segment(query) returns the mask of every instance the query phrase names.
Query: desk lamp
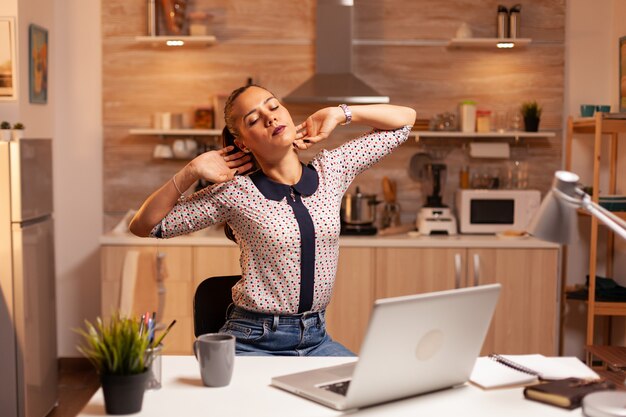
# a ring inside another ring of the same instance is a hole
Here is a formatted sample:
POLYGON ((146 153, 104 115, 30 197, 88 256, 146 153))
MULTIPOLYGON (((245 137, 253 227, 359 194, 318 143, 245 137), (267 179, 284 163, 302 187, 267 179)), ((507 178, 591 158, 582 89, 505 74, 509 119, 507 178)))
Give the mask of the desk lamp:
POLYGON ((537 213, 529 225, 529 233, 538 238, 557 243, 565 244, 573 242, 577 236, 576 208, 580 208, 595 217, 622 238, 626 240, 626 222, 592 200, 590 196, 579 187, 579 175, 566 171, 556 171, 552 187, 544 199, 537 213))
MULTIPOLYGON (((531 222, 529 229, 530 234, 543 240, 564 244, 573 242, 577 234, 576 209, 581 209, 595 217, 622 238, 626 240, 626 222, 593 201, 590 196, 579 187, 579 176, 574 173, 566 171, 556 171, 552 187, 544 199, 536 215, 531 222)), ((584 415, 591 417, 622 417, 626 408, 626 393, 618 391, 601 391, 584 396, 582 408, 584 415)))

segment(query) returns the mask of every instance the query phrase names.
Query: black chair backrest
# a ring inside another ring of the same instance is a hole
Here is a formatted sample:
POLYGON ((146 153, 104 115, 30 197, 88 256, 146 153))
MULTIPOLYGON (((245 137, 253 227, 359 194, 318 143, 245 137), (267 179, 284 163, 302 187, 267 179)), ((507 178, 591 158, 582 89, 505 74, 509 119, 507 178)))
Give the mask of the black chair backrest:
POLYGON ((202 334, 209 333, 216 333, 224 324, 226 320, 226 312, 227 308, 232 302, 232 287, 241 279, 241 275, 234 275, 230 276, 220 276, 207 278, 200 283, 196 289, 193 302, 194 329, 194 333, 196 337, 202 334))

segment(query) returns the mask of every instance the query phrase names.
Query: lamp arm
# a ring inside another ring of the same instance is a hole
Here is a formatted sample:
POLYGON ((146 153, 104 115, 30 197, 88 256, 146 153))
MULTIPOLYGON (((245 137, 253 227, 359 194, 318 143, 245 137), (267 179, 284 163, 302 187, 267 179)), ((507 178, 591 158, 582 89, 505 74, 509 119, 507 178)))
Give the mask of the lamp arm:
POLYGON ((592 201, 588 195, 584 195, 582 201, 582 208, 598 219, 622 238, 626 240, 626 222, 608 210, 596 203, 592 201))

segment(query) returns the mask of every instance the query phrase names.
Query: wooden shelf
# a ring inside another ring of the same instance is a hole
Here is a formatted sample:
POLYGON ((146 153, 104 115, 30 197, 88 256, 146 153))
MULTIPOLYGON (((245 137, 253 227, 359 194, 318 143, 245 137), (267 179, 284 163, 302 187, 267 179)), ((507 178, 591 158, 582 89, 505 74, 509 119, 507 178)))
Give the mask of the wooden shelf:
POLYGON ((129 133, 135 135, 163 136, 221 136, 223 130, 217 129, 162 129, 140 128, 133 129, 129 129, 129 133))
POLYGON ((448 42, 447 47, 450 48, 490 48, 506 50, 514 49, 527 46, 533 41, 529 38, 453 38, 448 42), (501 44, 512 45, 507 47, 500 47, 497 45, 503 45, 501 44))
POLYGON ((187 47, 210 46, 218 42, 215 36, 135 36, 135 42, 148 45, 162 47, 187 47))
MULTIPOLYGON (((626 132, 626 119, 618 119, 602 118, 602 133, 608 134, 611 133, 621 133, 626 132)), ((573 119, 573 131, 576 133, 595 133, 596 125, 596 117, 587 117, 585 118, 579 118, 573 119)))
POLYGON ((415 137, 417 141, 421 138, 485 138, 500 139, 513 138, 517 140, 521 138, 546 138, 555 136, 555 132, 548 131, 534 132, 515 131, 507 132, 468 132, 470 133, 455 131, 413 131, 408 135, 411 137, 415 137))
MULTIPOLYGON (((605 301, 594 301, 594 309, 593 316, 626 316, 626 302, 613 301, 609 302, 605 301)), ((578 302, 588 304, 588 300, 582 300, 578 298, 571 298, 567 297, 567 300, 573 302, 578 302)))

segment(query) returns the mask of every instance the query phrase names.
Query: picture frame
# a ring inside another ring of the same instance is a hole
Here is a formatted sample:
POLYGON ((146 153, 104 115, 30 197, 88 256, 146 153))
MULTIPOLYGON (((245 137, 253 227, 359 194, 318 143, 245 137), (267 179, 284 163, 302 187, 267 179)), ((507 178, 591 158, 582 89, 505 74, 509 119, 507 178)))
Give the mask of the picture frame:
POLYGON ((48 59, 49 53, 48 30, 35 24, 29 24, 29 103, 42 104, 47 104, 48 86, 48 59))
POLYGON ((17 100, 18 96, 18 87, 16 65, 17 58, 16 53, 15 20, 13 17, 0 17, 0 101, 10 101, 17 100))
POLYGON ((622 36, 619 40, 619 112, 626 112, 626 36, 622 36))

